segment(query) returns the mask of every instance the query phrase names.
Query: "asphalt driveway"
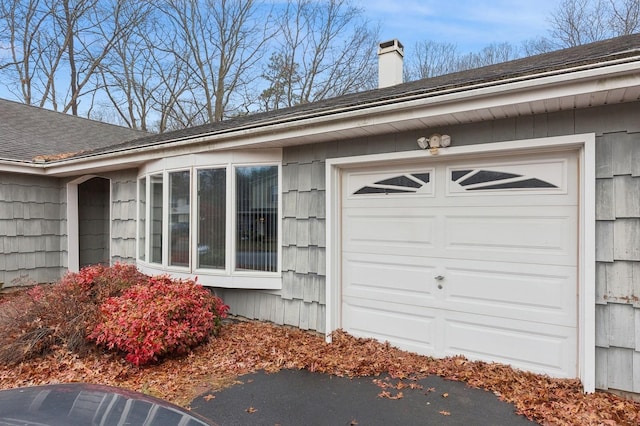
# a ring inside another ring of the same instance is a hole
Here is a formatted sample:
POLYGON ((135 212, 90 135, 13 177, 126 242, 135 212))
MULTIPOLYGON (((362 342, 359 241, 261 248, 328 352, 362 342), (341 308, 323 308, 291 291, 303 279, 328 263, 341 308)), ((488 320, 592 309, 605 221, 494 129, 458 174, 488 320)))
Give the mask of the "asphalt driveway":
POLYGON ((375 378, 370 377, 350 379, 309 372, 305 370, 284 370, 271 374, 260 372, 239 377, 239 383, 217 392, 204 393, 191 403, 191 410, 212 420, 221 426, 282 425, 361 425, 531 425, 536 424, 515 413, 513 406, 501 401, 493 394, 484 390, 471 388, 460 382, 448 381, 434 375, 418 381, 403 380, 398 387, 399 380, 383 376, 375 378), (386 391, 389 397, 379 396, 386 391), (400 391, 403 396, 394 400, 398 395, 400 391))

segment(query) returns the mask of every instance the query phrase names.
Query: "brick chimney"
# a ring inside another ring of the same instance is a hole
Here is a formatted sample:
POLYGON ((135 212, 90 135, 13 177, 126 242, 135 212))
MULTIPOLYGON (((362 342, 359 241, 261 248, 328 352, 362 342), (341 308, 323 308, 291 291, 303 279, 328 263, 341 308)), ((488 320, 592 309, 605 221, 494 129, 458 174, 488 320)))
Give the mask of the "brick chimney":
POLYGON ((387 87, 403 83, 403 59, 404 53, 403 46, 398 39, 387 41, 379 44, 378 53, 378 68, 379 88, 387 87))

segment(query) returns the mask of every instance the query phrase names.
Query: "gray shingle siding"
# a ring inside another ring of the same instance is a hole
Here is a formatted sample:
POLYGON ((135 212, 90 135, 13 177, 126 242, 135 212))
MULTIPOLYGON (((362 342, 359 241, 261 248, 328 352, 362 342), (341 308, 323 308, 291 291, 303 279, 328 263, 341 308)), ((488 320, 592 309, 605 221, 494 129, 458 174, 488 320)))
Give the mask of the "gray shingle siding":
POLYGON ((614 111, 607 110, 607 120, 597 120, 605 126, 603 132, 597 132, 596 169, 596 188, 597 192, 596 215, 597 242, 596 291, 596 387, 603 389, 612 389, 640 393, 640 175, 640 130, 637 122, 638 104, 632 104, 624 108, 616 106, 614 111))
POLYGON ((137 186, 137 170, 131 169, 105 175, 111 180, 112 201, 111 206, 111 261, 129 263, 135 262, 136 254, 136 225, 137 213, 136 208, 137 186))
POLYGON ((13 286, 33 282, 54 282, 61 276, 66 266, 66 190, 59 179, 7 173, 1 173, 0 178, 0 198, 7 201, 0 202, 0 249, 3 254, 0 258, 0 281, 5 286, 13 286))

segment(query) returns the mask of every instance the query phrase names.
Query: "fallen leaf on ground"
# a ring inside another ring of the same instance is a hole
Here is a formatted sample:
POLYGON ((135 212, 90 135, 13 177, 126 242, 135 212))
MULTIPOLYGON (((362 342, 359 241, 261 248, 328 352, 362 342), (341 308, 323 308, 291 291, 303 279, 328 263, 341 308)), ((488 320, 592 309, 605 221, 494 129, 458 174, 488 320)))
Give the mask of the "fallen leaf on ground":
POLYGON ((398 392, 395 396, 388 392, 388 391, 384 391, 378 394, 379 397, 388 399, 393 400, 401 399, 404 396, 402 392, 398 392))
MULTIPOLYGON (((585 394, 578 379, 557 379, 518 370, 503 364, 467 360, 462 357, 436 359, 400 350, 390 345, 373 340, 356 338, 340 330, 332 333, 332 343, 326 343, 324 336, 293 328, 255 321, 241 321, 223 325, 219 335, 185 356, 167 358, 158 364, 138 368, 127 363, 117 354, 99 351, 80 357, 61 347, 51 354, 17 365, 0 365, 0 389, 55 383, 81 381, 122 387, 136 391, 153 390, 153 395, 185 407, 198 396, 238 383, 238 377, 256 371, 276 372, 282 368, 311 369, 316 372, 343 377, 375 377, 385 373, 394 379, 405 380, 420 379, 430 375, 464 382, 471 387, 488 390, 514 406, 516 412, 538 423, 569 425, 640 425, 640 403, 608 393, 600 392, 585 394)), ((432 387, 424 393, 435 392, 432 387)))

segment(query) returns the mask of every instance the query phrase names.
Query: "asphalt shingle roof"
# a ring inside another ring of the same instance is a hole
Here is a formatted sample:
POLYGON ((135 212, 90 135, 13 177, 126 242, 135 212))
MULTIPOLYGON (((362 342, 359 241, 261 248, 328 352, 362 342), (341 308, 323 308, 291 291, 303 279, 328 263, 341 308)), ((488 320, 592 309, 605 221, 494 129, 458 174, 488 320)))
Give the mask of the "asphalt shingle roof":
POLYGON ((48 110, 8 100, 0 99, 0 159, 28 162, 33 161, 36 157, 47 158, 76 154, 110 146, 145 135, 146 133, 119 126, 104 123, 48 110))

